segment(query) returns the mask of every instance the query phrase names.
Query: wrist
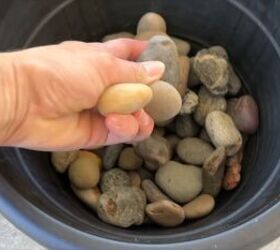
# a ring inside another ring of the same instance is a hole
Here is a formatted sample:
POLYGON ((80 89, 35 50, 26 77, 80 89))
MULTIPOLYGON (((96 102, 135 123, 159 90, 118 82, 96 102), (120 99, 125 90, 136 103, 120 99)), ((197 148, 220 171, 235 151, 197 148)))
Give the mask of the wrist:
POLYGON ((17 137, 18 131, 20 127, 23 122, 27 112, 27 103, 28 97, 24 94, 28 94, 24 89, 26 88, 26 84, 24 80, 24 75, 20 73, 21 69, 20 68, 19 52, 14 52, 12 53, 0 53, 0 118, 0 146, 16 146, 17 137))

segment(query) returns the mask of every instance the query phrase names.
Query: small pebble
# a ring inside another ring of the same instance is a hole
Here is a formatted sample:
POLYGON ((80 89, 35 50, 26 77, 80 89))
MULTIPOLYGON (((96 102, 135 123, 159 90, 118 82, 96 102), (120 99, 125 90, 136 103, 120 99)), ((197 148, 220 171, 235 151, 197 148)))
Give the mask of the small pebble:
POLYGON ((138 156, 135 152, 133 147, 128 147, 124 149, 123 150, 120 155, 118 163, 119 167, 125 170, 135 170, 141 167, 143 163, 143 159, 138 156))
POLYGON ((199 138, 209 143, 213 143, 211 141, 211 139, 208 134, 205 128, 202 128, 202 129, 199 135, 199 138))
POLYGON ((178 58, 178 62, 180 70, 180 80, 177 89, 181 96, 185 96, 184 95, 187 90, 187 85, 189 72, 190 66, 189 58, 186 56, 181 56, 178 58))
POLYGON ((133 225, 140 225, 143 223, 145 214, 146 199, 145 195, 141 189, 134 187, 117 187, 102 194, 100 197, 97 208, 97 213, 100 219, 107 223, 121 227, 126 228, 133 225))
POLYGON ((242 144, 242 137, 240 133, 236 127, 233 121, 230 116, 223 112, 219 111, 214 111, 207 115, 207 116, 205 124, 207 132, 213 144, 217 147, 225 147, 227 156, 231 156, 235 154, 241 148, 242 144))
POLYGON ((77 159, 79 152, 80 151, 67 151, 63 152, 52 152, 51 155, 51 161, 56 171, 60 173, 64 173, 68 168, 71 163, 77 159))
POLYGON ((191 137, 196 136, 199 132, 200 128, 198 124, 194 121, 191 115, 179 115, 181 116, 177 116, 175 125, 176 127, 176 134, 180 137, 182 138, 187 137, 191 137))
POLYGON ((70 180, 77 188, 84 189, 89 189, 96 186, 98 183, 100 178, 101 160, 98 156, 93 153, 85 151, 79 151, 79 154, 77 159, 73 162, 71 164, 68 171, 68 176, 70 180))
POLYGON ((155 127, 152 134, 154 135, 163 136, 165 135, 165 129, 162 127, 155 127))
POLYGON ((115 144, 117 145, 113 145, 106 147, 105 152, 103 158, 103 167, 104 169, 108 170, 114 167, 116 164, 120 154, 124 146, 123 144, 115 144))
POLYGON ((184 115, 185 114, 190 114, 194 112, 197 106, 199 101, 198 96, 195 92, 191 90, 187 90, 183 98, 182 108, 181 106, 180 114, 184 115))
POLYGON ((177 146, 177 154, 180 158, 180 159, 186 163, 197 165, 202 165, 205 160, 213 151, 214 150, 212 146, 208 143, 198 138, 194 137, 189 137, 180 141, 177 146))
POLYGON ((189 88, 193 88, 201 84, 200 80, 197 75, 194 69, 194 58, 192 58, 194 57, 190 58, 190 68, 188 78, 188 82, 187 84, 189 88))
POLYGON ((142 181, 147 179, 152 180, 153 180, 154 176, 154 174, 150 171, 145 168, 141 167, 143 168, 138 169, 137 172, 139 175, 142 181))
POLYGON ((124 171, 118 168, 114 168, 105 172, 104 172, 101 178, 100 185, 101 190, 103 193, 108 191, 116 187, 121 187, 130 186, 130 179, 127 173, 124 171))
POLYGON ((103 37, 102 42, 105 42, 110 41, 116 39, 123 38, 127 38, 134 39, 135 35, 131 33, 127 32, 118 32, 120 33, 115 33, 107 35, 103 37))
POLYGON ((128 174, 130 180, 130 184, 131 186, 140 188, 141 184, 141 178, 139 174, 137 173, 139 172, 133 171, 129 171, 128 174))
POLYGON ((155 135, 153 135, 147 139, 136 144, 134 148, 135 148, 136 153, 144 159, 146 164, 148 161, 148 166, 150 170, 155 170, 166 163, 166 162, 170 160, 171 156, 171 149, 168 142, 165 138, 155 135))
POLYGON ((167 141, 168 141, 171 148, 172 153, 176 148, 178 143, 179 143, 180 139, 177 135, 171 134, 170 134, 165 137, 167 141))
POLYGON ((183 208, 171 201, 165 200, 160 200, 162 201, 157 201, 153 203, 148 204, 146 207, 146 213, 150 219, 156 223, 157 224, 166 227, 174 227, 179 225, 184 221, 185 217, 183 208))
POLYGON ((142 188, 146 195, 147 199, 149 202, 153 202, 163 200, 170 200, 156 185, 153 181, 149 180, 144 180, 142 183, 142 188))
POLYGON ((152 92, 153 98, 145 108, 145 111, 152 117, 155 122, 162 122, 170 119, 174 117, 178 114, 180 110, 182 105, 182 101, 181 97, 179 93, 173 86, 166 82, 162 81, 157 81, 151 85, 152 92))
POLYGON ((162 80, 167 82, 172 85, 177 89, 178 85, 180 81, 180 71, 178 61, 178 55, 176 46, 170 38, 166 36, 155 36, 149 40, 147 48, 144 50, 138 59, 138 62, 151 61, 162 61, 165 65, 165 71, 162 77, 162 80))
POLYGON ((92 209, 95 211, 97 207, 97 206, 101 193, 98 187, 96 187, 89 189, 84 189, 86 190, 79 189, 72 185, 71 186, 71 187, 73 191, 79 199, 92 209))
POLYGON ((254 134, 258 128, 259 122, 258 108, 256 103, 253 98, 249 95, 244 95, 239 98, 235 98, 228 100, 227 113, 230 115, 239 131, 240 131, 246 134, 254 134))
POLYGON ((215 201, 213 197, 207 194, 202 194, 190 202, 183 206, 183 207, 185 214, 186 219, 197 219, 205 216, 211 213, 213 210, 215 206, 215 201))
POLYGON ((137 26, 137 34, 140 34, 145 32, 154 31, 159 31, 165 33, 166 33, 167 28, 166 27, 166 23, 162 16, 161 16, 158 14, 153 12, 149 12, 145 14, 144 14, 140 19, 137 26))
POLYGON ((171 38, 175 44, 177 48, 178 52, 178 53, 180 56, 184 56, 188 55, 191 49, 191 48, 190 44, 186 41, 175 37, 171 37, 171 38))
POLYGON ((123 115, 130 114, 134 113, 144 107, 152 100, 153 94, 151 88, 144 84, 138 83, 122 83, 120 84, 113 85, 107 88, 102 94, 98 101, 97 106, 99 113, 105 116, 112 113, 123 114, 123 115))
POLYGON ((225 98, 221 96, 216 96, 210 93, 205 87, 201 87, 198 94, 199 98, 199 102, 194 114, 194 118, 197 123, 203 126, 205 122, 206 116, 211 112, 216 110, 225 111, 226 111, 227 103, 225 98))
POLYGON ((196 55, 194 59, 194 69, 197 75, 200 80, 207 88, 210 92, 216 95, 225 95, 228 91, 229 71, 228 62, 224 58, 211 54, 205 54, 200 51, 196 55))
POLYGON ((202 169, 194 166, 189 165, 185 165, 174 161, 170 161, 158 169, 155 176, 155 181, 158 186, 173 200, 180 203, 185 203, 191 200, 197 196, 201 192, 202 188, 202 169))
POLYGON ((221 189, 222 185, 222 180, 224 175, 225 163, 226 155, 225 150, 223 147, 219 147, 221 148, 216 149, 205 161, 203 165, 203 193, 211 195, 215 198, 219 193, 221 189))

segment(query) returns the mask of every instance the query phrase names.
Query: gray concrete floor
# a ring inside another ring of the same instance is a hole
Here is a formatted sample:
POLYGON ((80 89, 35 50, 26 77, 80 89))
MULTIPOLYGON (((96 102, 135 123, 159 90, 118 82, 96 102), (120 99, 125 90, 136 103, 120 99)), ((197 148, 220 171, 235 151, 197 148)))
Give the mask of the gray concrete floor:
MULTIPOLYGON (((46 250, 46 248, 44 248, 17 229, 0 214, 0 250, 46 250)), ((280 250, 280 237, 268 245, 262 248, 261 250, 280 250)))

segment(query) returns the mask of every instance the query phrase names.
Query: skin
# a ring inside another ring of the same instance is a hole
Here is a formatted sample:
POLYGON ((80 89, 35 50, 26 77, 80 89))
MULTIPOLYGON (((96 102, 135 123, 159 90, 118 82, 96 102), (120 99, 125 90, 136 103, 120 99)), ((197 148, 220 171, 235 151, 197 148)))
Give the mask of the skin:
POLYGON ((55 45, 38 47, 20 51, 0 54, 0 112, 1 116, 0 127, 0 146, 14 146, 38 150, 50 150, 54 151, 87 148, 93 148, 104 145, 143 140, 151 134, 154 124, 153 120, 142 110, 130 115, 109 114, 105 118, 97 112, 95 107, 100 96, 107 87, 114 84, 128 82, 136 82, 149 84, 161 78, 164 71, 164 65, 159 62, 150 62, 138 63, 134 62, 146 47, 148 42, 125 39, 119 39, 103 43, 87 43, 71 41, 55 45))

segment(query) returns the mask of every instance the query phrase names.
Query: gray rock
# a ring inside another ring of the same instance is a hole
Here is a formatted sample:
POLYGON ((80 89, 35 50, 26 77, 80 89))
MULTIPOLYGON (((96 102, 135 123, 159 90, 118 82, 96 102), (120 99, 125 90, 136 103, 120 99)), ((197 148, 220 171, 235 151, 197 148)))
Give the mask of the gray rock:
POLYGON ((193 119, 191 115, 179 115, 181 116, 177 116, 176 121, 176 125, 175 123, 176 129, 176 134, 182 138, 187 137, 192 137, 197 135, 200 129, 200 128, 196 122, 193 119))
POLYGON ((124 171, 118 168, 114 168, 103 173, 100 183, 100 187, 102 191, 102 192, 106 192, 113 188, 117 187, 130 186, 130 179, 127 173, 124 171))
POLYGON ((202 189, 202 169, 194 166, 181 164, 173 161, 170 161, 158 169, 155 177, 155 181, 158 186, 171 198, 175 201, 180 203, 184 203, 190 201, 200 193, 202 189))
POLYGON ((202 165, 206 158, 213 152, 214 148, 208 143, 198 138, 194 137, 190 137, 182 140, 178 143, 177 148, 177 154, 180 158, 180 159, 186 163, 198 165, 202 165))
POLYGON ((141 189, 134 187, 119 187, 110 190, 102 194, 99 199, 97 209, 97 213, 100 219, 107 223, 121 227, 126 228, 133 225, 139 225, 143 223, 145 214, 146 199, 145 195, 141 189))
POLYGON ((142 188, 144 191, 149 202, 153 202, 161 200, 170 200, 156 185, 153 181, 149 180, 144 180, 142 183, 142 188))
POLYGON ((115 144, 117 145, 113 145, 106 147, 103 159, 103 168, 107 170, 113 168, 116 164, 119 156, 124 146, 123 144, 115 144))

